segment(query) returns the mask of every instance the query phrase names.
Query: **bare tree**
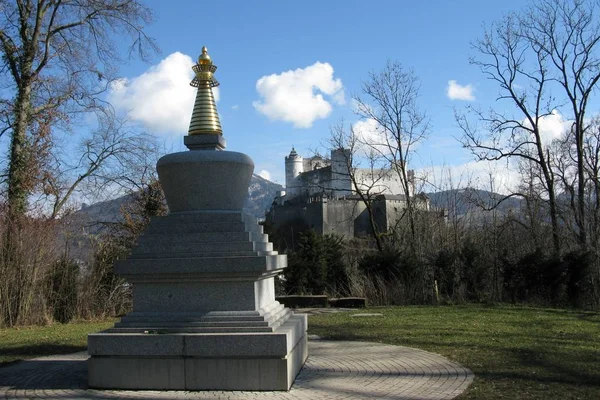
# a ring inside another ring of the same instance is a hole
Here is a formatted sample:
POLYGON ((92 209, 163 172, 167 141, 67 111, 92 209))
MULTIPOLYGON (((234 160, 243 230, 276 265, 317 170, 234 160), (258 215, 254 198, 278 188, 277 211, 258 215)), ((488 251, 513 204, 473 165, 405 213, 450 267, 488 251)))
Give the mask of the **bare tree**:
POLYGON ((354 96, 357 104, 357 114, 363 118, 374 121, 379 134, 377 138, 370 138, 364 142, 385 160, 389 168, 393 170, 400 182, 403 193, 406 199, 406 213, 408 220, 411 247, 415 250, 417 236, 412 188, 413 180, 410 176, 408 164, 418 144, 427 137, 429 130, 429 119, 426 114, 420 111, 417 103, 420 86, 417 78, 412 71, 406 71, 400 63, 389 61, 381 72, 370 72, 368 80, 363 83, 362 90, 364 97, 354 96))
MULTIPOLYGON (((44 193, 53 200, 52 216, 57 216, 74 190, 85 180, 93 177, 103 168, 107 168, 107 151, 112 159, 118 158, 120 153, 113 146, 123 146, 122 137, 96 134, 88 146, 84 146, 83 163, 78 167, 79 173, 71 182, 67 180, 64 160, 60 159, 58 151, 61 146, 56 140, 57 132, 69 132, 82 116, 92 112, 107 115, 110 108, 101 97, 115 77, 116 66, 121 61, 112 37, 131 38, 130 54, 135 51, 144 59, 157 48, 143 30, 152 19, 151 11, 137 0, 0 0, 0 83, 3 89, 0 99, 0 135, 8 135, 10 139, 6 172, 2 182, 6 188, 6 200, 3 214, 4 224, 2 252, 0 259, 0 280, 27 274, 27 260, 18 239, 25 233, 20 231, 25 225, 29 199, 35 191, 44 193), (118 140, 121 144, 107 143, 111 139, 118 140)), ((27 299, 25 291, 9 289, 0 292, 0 298, 12 305, 0 317, 7 324, 14 324, 27 299)))
POLYGON ((575 218, 578 228, 578 237, 580 246, 587 246, 585 191, 586 186, 584 153, 585 139, 590 124, 586 119, 587 107, 600 78, 600 16, 598 12, 599 2, 592 0, 544 0, 532 6, 520 20, 523 36, 536 50, 539 56, 549 59, 549 77, 560 85, 565 104, 564 109, 572 123, 572 127, 569 133, 573 136, 575 147, 575 158, 577 173, 577 196, 574 210, 575 218))
POLYGON ((37 182, 37 176, 29 173, 38 169, 40 159, 37 155, 51 140, 52 130, 59 128, 68 129, 74 118, 80 113, 102 108, 103 104, 99 96, 114 77, 115 67, 119 59, 111 35, 132 38, 130 53, 135 50, 144 59, 155 48, 153 42, 144 32, 144 27, 152 18, 150 10, 135 0, 2 0, 0 4, 0 49, 2 56, 0 75, 6 90, 13 97, 1 99, 0 119, 3 123, 0 133, 9 134, 11 139, 8 164, 7 189, 8 218, 15 219, 23 215, 27 208, 27 200, 37 182))
POLYGON ((498 84, 500 89, 499 103, 512 104, 514 112, 492 110, 486 113, 473 109, 468 110, 483 124, 483 129, 471 123, 465 114, 457 114, 457 120, 464 133, 462 141, 479 159, 494 160, 505 158, 516 158, 534 164, 540 175, 536 177, 543 186, 551 220, 554 251, 560 253, 561 245, 559 226, 558 184, 567 183, 558 179, 557 173, 565 171, 564 166, 552 164, 556 158, 549 143, 545 142, 540 126, 544 119, 557 110, 573 124, 566 133, 573 136, 574 149, 575 181, 570 182, 575 189, 573 206, 579 245, 584 248, 587 244, 587 232, 585 220, 585 187, 584 144, 589 122, 586 118, 587 107, 600 78, 600 24, 597 11, 597 0, 541 0, 533 3, 521 14, 512 13, 486 31, 483 39, 475 43, 473 47, 480 55, 470 61, 479 67, 487 77, 498 84))
POLYGON ((589 192, 586 198, 588 202, 591 215, 591 242, 595 249, 600 248, 600 117, 595 117, 589 127, 584 139, 583 154, 585 162, 584 165, 587 178, 587 187, 589 192))
POLYGON ((77 148, 78 158, 61 157, 57 152, 53 153, 52 164, 46 168, 40 182, 40 190, 45 200, 49 201, 52 210, 47 215, 51 220, 59 216, 73 194, 84 189, 87 195, 96 198, 107 197, 102 195, 108 193, 112 195, 127 192, 141 191, 155 179, 155 166, 160 154, 156 138, 138 129, 126 120, 115 116, 109 115, 100 117, 100 126, 88 137, 83 138, 77 148))
POLYGON ((360 198, 366 209, 369 217, 369 222, 373 238, 379 251, 383 250, 382 232, 376 221, 373 206, 373 200, 382 193, 385 188, 383 184, 387 171, 378 167, 380 156, 372 149, 366 149, 362 148, 363 154, 359 154, 361 151, 361 146, 358 140, 358 137, 352 126, 348 129, 344 126, 344 122, 342 121, 330 128, 330 135, 329 144, 333 150, 341 149, 344 160, 345 171, 341 175, 342 179, 348 179, 351 183, 353 192, 360 198), (358 169, 361 163, 361 159, 367 162, 368 166, 366 176, 358 173, 358 169))
POLYGON ((540 180, 547 194, 551 220, 553 241, 555 252, 560 252, 560 243, 558 217, 556 202, 556 180, 550 164, 548 150, 543 141, 540 125, 543 118, 551 114, 553 107, 553 98, 549 93, 548 61, 546 56, 540 53, 540 49, 532 46, 521 33, 522 27, 516 15, 509 15, 497 25, 493 25, 485 34, 484 38, 475 43, 474 47, 481 57, 472 59, 471 63, 478 66, 487 78, 499 84, 500 92, 497 100, 515 104, 517 112, 511 113, 492 109, 487 113, 469 106, 466 114, 457 112, 456 119, 463 132, 462 145, 468 149, 480 160, 498 160, 506 158, 516 158, 535 164, 540 170, 540 180), (470 116, 474 116, 477 122, 470 121, 470 116))

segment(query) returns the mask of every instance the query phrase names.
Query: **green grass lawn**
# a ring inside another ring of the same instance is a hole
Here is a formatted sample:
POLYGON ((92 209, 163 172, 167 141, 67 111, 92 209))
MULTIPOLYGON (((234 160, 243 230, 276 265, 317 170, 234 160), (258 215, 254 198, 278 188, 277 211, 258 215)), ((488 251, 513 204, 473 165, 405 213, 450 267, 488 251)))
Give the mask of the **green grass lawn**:
MULTIPOLYGON (((468 399, 600 399, 600 314, 554 309, 506 306, 469 306, 421 306, 378 308, 333 314, 313 315, 309 317, 309 333, 333 339, 372 341, 414 347, 441 354, 471 369, 476 375, 475 381, 461 398, 468 399), (351 314, 369 312, 383 313, 382 317, 354 318, 351 314)), ((86 348, 86 334, 102 330, 112 325, 114 321, 102 322, 82 322, 42 327, 26 327, 0 330, 0 365, 16 360, 52 354, 80 351, 86 348)))
POLYGON ((383 313, 382 317, 352 318, 356 312, 314 315, 309 318, 309 333, 332 339, 347 340, 372 341, 418 348, 443 355, 471 369, 476 375, 474 382, 460 398, 465 399, 600 399, 600 314, 555 309, 503 306, 489 306, 470 305, 466 306, 421 306, 378 308, 358 311, 383 313))
POLYGON ((42 326, 20 327, 8 329, 0 329, 0 366, 19 360, 33 358, 46 355, 59 354, 66 354, 84 350, 87 348, 87 334, 105 329, 113 325, 114 321, 106 322, 77 322, 66 324, 56 324, 48 326, 42 326))

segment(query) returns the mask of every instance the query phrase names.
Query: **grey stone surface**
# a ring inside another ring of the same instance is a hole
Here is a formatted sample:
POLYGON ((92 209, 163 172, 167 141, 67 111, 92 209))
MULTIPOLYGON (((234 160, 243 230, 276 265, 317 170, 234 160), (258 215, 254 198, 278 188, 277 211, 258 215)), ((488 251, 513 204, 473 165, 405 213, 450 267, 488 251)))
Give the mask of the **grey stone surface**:
POLYGON ((203 359, 187 358, 186 363, 186 390, 213 390, 217 388, 221 390, 229 390, 258 391, 262 390, 281 391, 288 390, 288 372, 286 359, 203 359))
MULTIPOLYGON (((175 313, 184 312, 203 312, 237 310, 248 311, 258 309, 257 304, 264 306, 255 296, 256 292, 255 287, 258 283, 251 281, 227 281, 215 282, 207 281, 205 282, 173 282, 166 284, 161 282, 151 283, 136 283, 133 289, 134 297, 134 311, 171 312, 175 313)), ((264 285, 273 284, 272 278, 259 282, 264 285)))
POLYGON ((238 212, 216 211, 194 211, 153 219, 148 230, 140 239, 130 258, 116 264, 115 271, 133 284, 133 312, 124 317, 112 328, 102 333, 89 335, 88 344, 90 356, 90 380, 95 387, 130 389, 190 389, 287 390, 306 358, 306 316, 294 315, 275 300, 273 277, 286 266, 286 256, 275 254, 255 219, 238 212), (214 238, 237 233, 244 234, 234 242, 218 242, 214 238), (157 373, 165 375, 164 379, 153 379, 157 373), (199 377, 194 371, 210 371, 199 377), (124 383, 123 376, 131 377, 124 383))
POLYGON ((112 333, 91 334, 88 339, 88 352, 92 356, 89 361, 89 385, 97 388, 206 390, 210 389, 229 390, 288 390, 306 358, 306 315, 294 315, 272 332, 230 333, 211 334, 207 333, 144 334, 112 333))
POLYGON ((153 234, 155 235, 145 234, 141 235, 138 239, 138 244, 146 244, 151 245, 167 241, 173 241, 183 243, 221 242, 234 241, 245 241, 266 242, 269 237, 265 234, 260 234, 245 231, 247 232, 228 232, 206 233, 203 232, 191 233, 185 235, 175 234, 153 234))
MULTIPOLYGON (((218 151, 193 151, 162 156, 157 165, 160 180, 171 212, 170 216, 153 218, 128 259, 115 263, 115 272, 133 285, 133 311, 105 332, 88 336, 90 382, 96 387, 128 389, 181 389, 287 390, 306 358, 306 316, 295 316, 274 300, 274 278, 287 264, 287 257, 274 252, 256 219, 241 213, 253 169, 252 160, 244 154, 218 151)), ((205 147, 220 145, 214 138, 187 138, 186 145, 205 147)))
POLYGON ((107 356, 111 355, 143 355, 166 356, 181 355, 184 351, 184 335, 155 335, 139 333, 125 334, 118 334, 96 333, 88 335, 88 353, 92 356, 99 355, 103 355, 107 356))
POLYGON ((169 224, 171 221, 182 222, 234 222, 245 221, 245 215, 242 211, 236 210, 193 210, 195 211, 190 211, 175 213, 171 213, 167 216, 155 216, 151 218, 151 224, 169 224))
POLYGON ((253 274, 259 276, 264 272, 277 273, 287 265, 287 259, 285 255, 264 255, 266 256, 230 257, 205 257, 175 258, 176 256, 169 258, 145 259, 139 259, 133 258, 123 261, 118 261, 115 265, 115 272, 129 280, 131 280, 135 275, 166 274, 194 274, 198 275, 205 274, 224 274, 247 273, 253 274))
POLYGON ((308 341, 310 356, 297 377, 290 391, 268 392, 242 391, 209 391, 105 390, 95 390, 88 387, 86 353, 46 357, 22 362, 0 368, 0 399, 131 399, 135 398, 152 399, 301 399, 305 400, 326 399, 392 399, 396 400, 421 399, 433 400, 452 399, 459 395, 469 386, 473 379, 471 371, 439 355, 412 348, 374 343, 356 342, 308 341))
POLYGON ((132 257, 141 257, 139 258, 154 256, 162 254, 168 254, 173 256, 173 252, 184 255, 189 254, 212 254, 218 252, 225 254, 233 252, 248 251, 246 252, 263 251, 273 251, 272 243, 243 241, 221 242, 185 243, 171 243, 164 241, 151 245, 141 245, 136 247, 132 253, 132 257))
POLYGON ((222 135, 213 134, 209 135, 188 135, 184 136, 184 143, 188 149, 193 150, 224 150, 226 147, 226 142, 222 135))
POLYGON ((133 389, 164 390, 175 390, 185 388, 185 360, 181 358, 174 359, 165 357, 157 358, 139 358, 121 357, 117 358, 105 357, 93 357, 88 360, 88 384, 90 388, 110 388, 133 389), (138 384, 143 381, 143 385, 138 384))
MULTIPOLYGON (((225 358, 248 357, 285 358, 292 350, 305 336, 307 323, 306 315, 293 315, 277 328, 261 332, 256 329, 250 332, 196 333, 124 333, 120 329, 110 333, 104 332, 88 335, 88 353, 93 356, 99 355, 103 356, 174 357, 225 358)), ((161 332, 150 328, 149 332, 161 332)))
POLYGON ((200 210, 241 210, 243 207, 254 166, 253 161, 246 155, 241 153, 224 151, 190 151, 169 154, 161 158, 157 164, 157 171, 171 212, 176 212, 200 210))
POLYGON ((180 235, 190 233, 203 232, 207 233, 218 232, 232 232, 245 231, 246 227, 244 222, 240 221, 236 222, 181 222, 179 221, 175 224, 150 224, 145 231, 150 234, 155 233, 174 233, 180 235))

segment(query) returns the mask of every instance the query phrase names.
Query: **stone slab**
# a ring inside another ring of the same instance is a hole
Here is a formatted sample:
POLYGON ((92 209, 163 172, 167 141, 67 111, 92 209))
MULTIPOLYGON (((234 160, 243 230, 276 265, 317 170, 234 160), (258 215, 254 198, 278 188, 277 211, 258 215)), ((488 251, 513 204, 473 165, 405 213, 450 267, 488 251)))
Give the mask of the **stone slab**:
POLYGON ((102 333, 88 335, 88 351, 91 356, 88 362, 90 387, 120 389, 157 389, 200 390, 288 390, 307 358, 306 315, 294 315, 273 333, 223 334, 136 334, 102 333))
POLYGON ((137 275, 129 279, 133 286, 133 311, 140 312, 170 312, 174 315, 181 313, 206 313, 214 311, 227 311, 231 310, 244 311, 258 310, 276 304, 274 297, 274 277, 256 280, 263 273, 259 271, 245 274, 233 272, 226 275, 224 273, 212 275, 205 273, 189 271, 187 279, 181 280, 181 275, 173 277, 164 273, 150 275, 144 280, 145 276, 137 275))
POLYGON ((212 358, 208 357, 163 357, 159 358, 149 357, 115 356, 93 357, 88 360, 89 386, 93 388, 164 390, 186 390, 285 391, 289 390, 306 359, 308 353, 306 336, 283 358, 271 358, 267 356, 255 357, 212 358))
POLYGON ((150 234, 146 233, 142 234, 138 239, 137 244, 147 244, 151 245, 167 241, 183 243, 221 242, 236 241, 268 242, 268 235, 251 232, 214 232, 212 233, 198 232, 183 235, 171 233, 150 234))
POLYGON ((219 358, 260 357, 283 358, 304 338, 307 327, 307 317, 303 314, 295 314, 288 319, 273 332, 223 333, 179 333, 157 334, 129 333, 109 333, 103 332, 88 335, 88 353, 93 356, 111 356, 115 357, 124 356, 149 357, 202 357, 219 358))
POLYGON ((242 211, 230 210, 193 210, 189 211, 171 213, 165 216, 155 216, 151 217, 151 224, 157 224, 170 223, 171 221, 186 222, 237 222, 241 221, 248 222, 253 221, 257 223, 257 218, 247 214, 242 211))
POLYGON ((123 276, 138 275, 151 275, 171 274, 175 273, 182 274, 200 274, 204 273, 219 274, 232 274, 237 272, 244 273, 258 273, 270 271, 274 272, 282 269, 287 266, 287 259, 286 255, 272 255, 240 257, 199 257, 195 258, 185 257, 178 257, 175 255, 170 258, 152 259, 130 259, 117 261, 115 264, 115 272, 119 275, 123 276))
POLYGON ((188 222, 181 222, 169 224, 149 224, 145 232, 150 234, 157 233, 163 234, 164 233, 172 233, 181 234, 203 232, 207 233, 220 232, 242 232, 247 231, 246 224, 242 221, 237 222, 196 222, 192 223, 188 222))
POLYGON ((158 358, 102 357, 93 357, 88 360, 88 385, 92 388, 150 389, 159 390, 176 390, 185 388, 185 360, 181 358, 168 358, 164 357, 158 358))
POLYGON ((193 150, 224 150, 226 147, 226 141, 221 134, 205 134, 203 135, 184 135, 184 144, 188 149, 193 150))
POLYGON ((150 256, 157 254, 166 253, 173 257, 173 254, 201 253, 220 252, 225 253, 230 252, 251 251, 273 251, 272 244, 267 242, 235 241, 194 243, 187 242, 176 242, 162 241, 162 242, 149 245, 142 244, 133 249, 132 256, 138 256, 145 255, 150 256))
POLYGON ((155 357, 162 356, 178 356, 184 353, 184 340, 185 336, 180 334, 160 335, 152 335, 140 333, 136 334, 123 334, 105 333, 101 332, 88 335, 88 353, 92 356, 123 356, 132 355, 136 356, 151 355, 155 357))

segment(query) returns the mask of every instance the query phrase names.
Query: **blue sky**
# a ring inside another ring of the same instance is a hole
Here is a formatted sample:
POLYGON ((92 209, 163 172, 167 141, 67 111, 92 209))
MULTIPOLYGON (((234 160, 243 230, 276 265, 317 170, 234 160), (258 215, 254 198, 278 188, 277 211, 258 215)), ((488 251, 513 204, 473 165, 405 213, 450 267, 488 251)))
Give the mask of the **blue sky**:
POLYGON ((524 1, 371 1, 213 1, 154 0, 145 2, 155 11, 156 20, 147 31, 156 40, 162 52, 149 65, 135 60, 123 66, 120 72, 124 79, 109 96, 117 107, 165 141, 167 149, 183 150, 182 137, 186 134, 195 90, 184 83, 192 77, 189 67, 205 44, 218 70, 215 77, 221 82, 218 95, 218 106, 228 150, 244 152, 254 159, 256 172, 284 185, 284 158, 293 146, 304 157, 327 140, 330 126, 343 118, 349 124, 359 120, 352 112, 352 95, 360 93, 360 86, 370 72, 383 69, 387 60, 395 60, 414 70, 421 83, 420 107, 431 117, 431 135, 412 160, 412 167, 421 170, 432 166, 453 165, 459 172, 471 168, 486 169, 473 163, 469 152, 461 148, 454 136, 461 136, 453 117, 453 107, 462 108, 469 104, 486 108, 495 101, 498 89, 467 61, 473 53, 469 44, 483 35, 484 27, 511 10, 520 10, 524 1), (448 96, 449 81, 455 81, 462 97, 471 100, 452 99, 448 96))

